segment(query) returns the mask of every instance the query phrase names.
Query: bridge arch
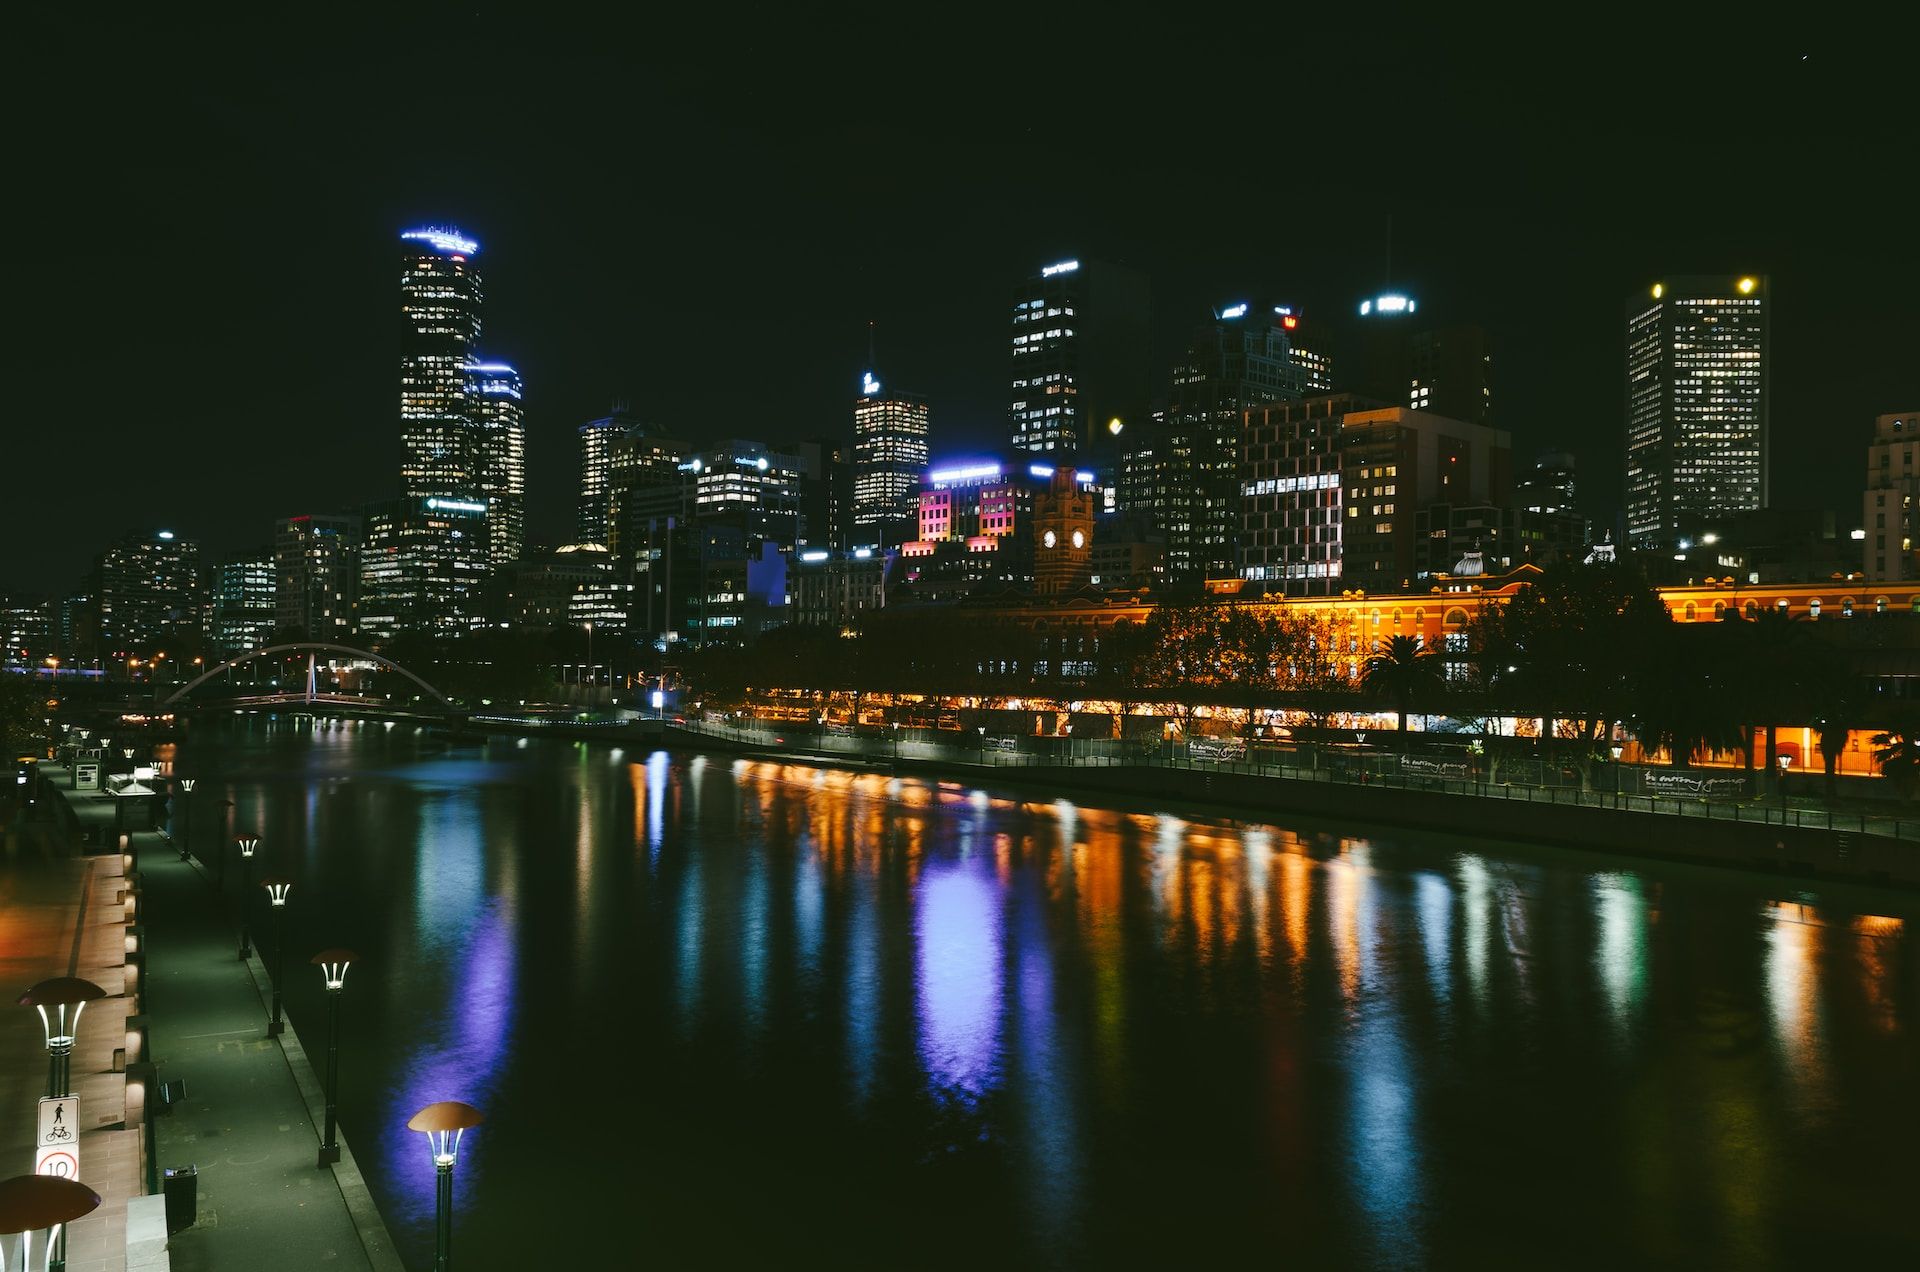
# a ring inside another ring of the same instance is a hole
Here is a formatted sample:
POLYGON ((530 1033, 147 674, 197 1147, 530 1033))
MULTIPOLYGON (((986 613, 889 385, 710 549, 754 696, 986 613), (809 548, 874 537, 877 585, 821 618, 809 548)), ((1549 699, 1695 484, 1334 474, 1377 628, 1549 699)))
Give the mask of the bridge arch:
POLYGON ((315 642, 295 642, 247 651, 215 666, 188 682, 166 699, 164 705, 170 706, 180 701, 197 688, 222 672, 248 661, 270 656, 291 653, 313 654, 323 652, 368 660, 404 676, 416 684, 448 711, 458 710, 441 692, 414 672, 376 653, 343 645, 315 642))

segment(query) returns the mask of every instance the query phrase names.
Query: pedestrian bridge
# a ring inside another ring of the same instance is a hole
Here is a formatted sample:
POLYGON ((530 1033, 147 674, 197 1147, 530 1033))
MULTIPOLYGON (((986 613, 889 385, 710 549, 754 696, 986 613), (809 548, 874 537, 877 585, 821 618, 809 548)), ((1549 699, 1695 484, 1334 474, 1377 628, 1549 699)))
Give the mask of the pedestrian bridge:
POLYGON ((165 706, 184 705, 191 694, 217 677, 249 662, 306 655, 305 689, 222 697, 222 705, 283 705, 383 707, 393 705, 386 700, 367 696, 323 691, 318 687, 321 655, 366 662, 401 675, 419 687, 428 701, 419 707, 455 715, 459 710, 434 686, 410 670, 378 654, 353 647, 323 642, 294 642, 250 650, 213 667, 181 686, 161 704, 165 706))

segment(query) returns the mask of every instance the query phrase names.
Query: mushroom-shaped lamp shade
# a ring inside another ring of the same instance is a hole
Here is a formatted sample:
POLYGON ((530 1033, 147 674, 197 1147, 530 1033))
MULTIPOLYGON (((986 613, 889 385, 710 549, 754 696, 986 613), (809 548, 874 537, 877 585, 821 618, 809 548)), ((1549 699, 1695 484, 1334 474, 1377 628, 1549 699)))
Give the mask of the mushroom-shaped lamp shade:
POLYGON ((484 1120, 481 1112, 472 1106, 458 1101, 440 1101, 422 1108, 407 1122, 407 1128, 427 1134, 434 1165, 450 1167, 455 1163, 463 1130, 479 1125, 484 1120))
POLYGON ((179 783, 183 791, 188 794, 192 793, 198 780, 194 778, 180 778, 179 783))
POLYGON ((341 948, 322 950, 309 960, 322 971, 326 989, 333 992, 342 989, 349 964, 358 957, 352 950, 341 948))
POLYGON ((40 982, 19 997, 18 1004, 36 1008, 42 1021, 45 1044, 50 1047, 60 1044, 71 1045, 82 1009, 87 1002, 106 997, 106 993, 101 987, 87 980, 71 977, 59 977, 40 982))
POLYGON ((236 843, 243 858, 250 859, 256 854, 260 841, 259 835, 246 834, 236 837, 236 843))
POLYGON ((39 1231, 82 1218, 97 1208, 101 1199, 93 1190, 76 1180, 47 1175, 22 1175, 0 1181, 0 1235, 39 1231))
POLYGON ((269 875, 261 880, 261 884, 266 891, 272 906, 278 908, 285 906, 293 881, 283 875, 269 875))

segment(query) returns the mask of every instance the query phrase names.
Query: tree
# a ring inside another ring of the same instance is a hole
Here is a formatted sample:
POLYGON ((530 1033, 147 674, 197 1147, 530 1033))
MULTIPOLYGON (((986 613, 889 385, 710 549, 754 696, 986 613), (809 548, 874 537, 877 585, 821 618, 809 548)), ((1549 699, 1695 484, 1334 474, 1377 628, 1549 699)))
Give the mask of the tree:
POLYGON ((1369 656, 1362 668, 1361 687, 1368 693, 1388 698, 1394 703, 1397 716, 1397 729, 1403 753, 1409 749, 1410 740, 1407 730, 1407 717, 1415 699, 1438 689, 1443 682, 1438 659, 1411 635, 1392 636, 1383 648, 1369 656))
POLYGON ((1219 618, 1216 607, 1205 604, 1185 603, 1157 607, 1146 625, 1153 649, 1148 664, 1153 683, 1173 697, 1185 733, 1190 734, 1196 706, 1196 690, 1218 683, 1222 649, 1219 618))
POLYGON ((1146 624, 1123 620, 1110 625, 1099 637, 1095 657, 1094 688, 1117 705, 1114 738, 1124 740, 1126 720, 1149 682, 1154 651, 1153 636, 1146 624))
POLYGON ((1648 649, 1635 689, 1629 717, 1635 734, 1647 750, 1667 748, 1672 767, 1685 769, 1696 754, 1731 749, 1738 744, 1743 731, 1727 665, 1717 657, 1719 643, 1711 626, 1674 623, 1669 617, 1648 649))
POLYGON ((1252 605, 1236 604, 1228 607, 1218 623, 1219 675, 1224 684, 1231 686, 1246 715, 1245 730, 1251 735, 1256 712, 1280 687, 1282 664, 1287 651, 1287 637, 1282 625, 1267 611, 1252 605))

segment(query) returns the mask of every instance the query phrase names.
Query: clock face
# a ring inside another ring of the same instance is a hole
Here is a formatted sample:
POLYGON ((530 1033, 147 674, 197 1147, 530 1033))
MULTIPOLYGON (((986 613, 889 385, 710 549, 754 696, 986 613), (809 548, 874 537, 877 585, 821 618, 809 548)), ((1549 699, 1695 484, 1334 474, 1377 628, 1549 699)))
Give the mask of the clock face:
POLYGON ((1084 533, 1080 530, 1076 529, 1072 534, 1071 538, 1072 546, 1077 549, 1081 548, 1085 546, 1085 538, 1084 533))
POLYGON ((1043 543, 1045 547, 1052 548, 1056 546, 1057 539, 1054 531, 1049 529, 1043 533, 1043 543))

